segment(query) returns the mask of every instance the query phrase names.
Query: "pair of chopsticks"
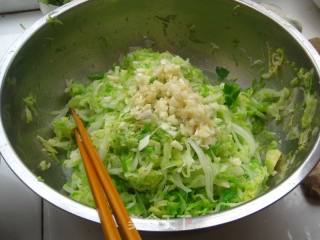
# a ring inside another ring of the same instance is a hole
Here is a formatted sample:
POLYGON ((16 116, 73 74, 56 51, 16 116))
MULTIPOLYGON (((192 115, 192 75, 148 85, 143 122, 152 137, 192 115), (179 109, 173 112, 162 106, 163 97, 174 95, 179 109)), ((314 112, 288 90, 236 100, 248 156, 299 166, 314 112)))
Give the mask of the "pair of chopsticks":
POLYGON ((111 240, 123 239, 130 240, 140 240, 141 238, 129 216, 121 199, 119 194, 114 186, 113 186, 111 178, 108 173, 93 144, 80 118, 76 112, 71 109, 71 113, 76 123, 77 127, 75 130, 76 141, 80 151, 86 172, 95 201, 96 205, 101 221, 101 223, 105 238, 111 240), (112 212, 119 227, 119 232, 113 217, 112 212))

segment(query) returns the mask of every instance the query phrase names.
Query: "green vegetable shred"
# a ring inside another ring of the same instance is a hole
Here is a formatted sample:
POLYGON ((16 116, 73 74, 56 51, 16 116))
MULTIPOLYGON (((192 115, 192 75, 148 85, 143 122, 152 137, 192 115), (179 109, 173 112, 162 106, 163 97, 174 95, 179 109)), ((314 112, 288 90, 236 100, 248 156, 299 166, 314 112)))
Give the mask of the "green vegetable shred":
MULTIPOLYGON (((279 134, 273 131, 270 122, 282 129, 288 140, 299 144, 299 150, 305 149, 312 133, 311 127, 317 107, 317 97, 310 87, 313 80, 313 72, 302 69, 290 88, 274 89, 263 83, 279 73, 284 63, 284 52, 278 49, 271 56, 268 70, 250 88, 242 88, 235 82, 228 80, 229 71, 222 67, 216 67, 216 84, 212 85, 202 71, 180 57, 166 52, 161 53, 146 49, 140 49, 128 54, 119 64, 106 73, 90 74, 88 84, 68 82, 65 93, 70 97, 67 105, 53 121, 51 125, 54 137, 47 140, 39 136, 39 140, 51 157, 60 158, 64 155, 63 167, 71 173, 63 189, 75 200, 90 206, 95 206, 82 163, 80 154, 75 142, 73 131, 75 124, 65 109, 74 108, 82 119, 99 154, 131 215, 145 217, 172 218, 184 216, 198 216, 220 211, 233 207, 257 197, 268 189, 268 180, 279 173, 277 166, 280 161, 286 161, 288 154, 282 149, 279 134), (304 111, 299 116, 295 115, 296 100, 302 98, 304 111)), ((32 120, 29 111, 33 111, 34 99, 25 99, 27 122, 32 120)), ((39 167, 46 170, 51 167, 44 161, 39 167)))

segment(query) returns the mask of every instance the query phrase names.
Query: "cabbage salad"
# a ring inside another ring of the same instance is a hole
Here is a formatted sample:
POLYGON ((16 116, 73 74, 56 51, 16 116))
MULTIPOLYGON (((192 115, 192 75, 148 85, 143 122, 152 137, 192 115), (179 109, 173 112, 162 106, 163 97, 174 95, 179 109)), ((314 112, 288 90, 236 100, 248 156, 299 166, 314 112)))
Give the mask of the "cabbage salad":
MULTIPOLYGON (((298 69, 288 88, 277 90, 268 87, 263 83, 279 72, 284 61, 283 51, 279 49, 273 52, 270 60, 268 72, 263 73, 258 81, 254 81, 251 87, 243 89, 236 82, 228 79, 229 70, 217 66, 215 84, 211 83, 201 70, 191 65, 189 61, 167 52, 160 53, 149 49, 140 49, 128 54, 119 64, 104 74, 95 74, 88 76, 90 83, 84 84, 71 81, 67 83, 66 93, 70 98, 66 106, 52 122, 53 137, 48 140, 38 137, 45 151, 54 157, 64 156, 63 167, 71 172, 63 188, 73 199, 87 205, 94 207, 94 202, 86 176, 79 151, 76 145, 73 132, 75 124, 67 109, 74 108, 82 119, 130 214, 134 216, 165 218, 173 218, 185 216, 198 216, 221 211, 238 205, 254 198, 268 190, 268 179, 280 173, 279 162, 286 162, 288 158, 294 158, 295 153, 286 154, 282 151, 279 134, 270 130, 270 123, 274 123, 284 131, 286 141, 296 141, 299 150, 304 149, 308 141, 317 130, 310 127, 317 109, 317 100, 313 90, 313 70, 298 69), (303 114, 297 117, 295 113, 296 101, 303 96, 303 114)), ((39 165, 44 171, 51 166, 45 161, 39 165)))

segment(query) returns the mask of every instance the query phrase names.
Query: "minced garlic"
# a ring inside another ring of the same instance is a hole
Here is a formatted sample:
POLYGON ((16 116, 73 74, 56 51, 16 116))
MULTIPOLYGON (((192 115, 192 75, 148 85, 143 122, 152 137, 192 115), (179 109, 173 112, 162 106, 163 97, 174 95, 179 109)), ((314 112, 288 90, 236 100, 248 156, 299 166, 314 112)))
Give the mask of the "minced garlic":
POLYGON ((184 135, 195 139, 201 146, 206 147, 214 143, 214 137, 217 131, 211 118, 215 105, 206 103, 201 95, 193 90, 188 80, 184 78, 180 66, 171 62, 166 59, 162 59, 159 66, 155 67, 152 76, 156 81, 149 82, 150 76, 141 69, 137 69, 135 78, 138 83, 138 87, 133 94, 132 99, 133 106, 131 113, 136 119, 143 120, 155 120, 166 123, 178 130, 184 135))

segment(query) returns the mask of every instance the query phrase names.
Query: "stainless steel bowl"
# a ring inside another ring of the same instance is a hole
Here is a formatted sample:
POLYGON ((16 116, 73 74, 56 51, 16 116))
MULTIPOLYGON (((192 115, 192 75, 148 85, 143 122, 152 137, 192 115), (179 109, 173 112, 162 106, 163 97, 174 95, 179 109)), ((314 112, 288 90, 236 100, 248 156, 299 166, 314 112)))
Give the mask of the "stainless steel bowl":
MULTIPOLYGON (((59 109, 66 101, 63 92, 66 79, 85 80, 88 73, 105 71, 132 47, 141 46, 152 47, 159 50, 167 50, 188 58, 210 75, 215 65, 227 66, 243 85, 248 85, 251 79, 259 75, 258 71, 251 67, 252 59, 261 59, 267 62, 265 53, 268 47, 283 47, 289 59, 301 66, 315 69, 318 84, 320 72, 320 59, 316 52, 305 38, 288 23, 262 7, 250 1, 230 0, 134 0, 76 0, 52 12, 50 17, 51 21, 47 21, 48 15, 41 19, 24 33, 8 53, 0 69, 1 98, 0 150, 4 158, 15 173, 26 185, 46 200, 67 211, 84 218, 99 222, 97 211, 76 202, 63 195, 60 190, 65 180, 65 174, 57 164, 44 174, 45 184, 37 179, 38 172, 37 167, 40 161, 47 158, 36 139, 37 134, 45 136, 49 134, 50 111, 59 109), (22 118, 23 108, 22 99, 30 93, 37 95, 39 113, 34 123, 27 125, 22 118), (51 20, 56 17, 64 24, 51 20)), ((271 185, 270 191, 251 201, 235 208, 216 214, 186 219, 163 220, 134 218, 133 221, 139 230, 154 231, 173 231, 205 228, 236 220, 258 211, 270 205, 291 191, 307 174, 315 165, 320 154, 319 137, 309 142, 308 151, 301 153, 296 161, 289 168, 283 181, 271 185)), ((280 82, 271 82, 276 87, 280 87, 280 82)), ((290 75, 284 75, 283 79, 289 79, 290 75)))

